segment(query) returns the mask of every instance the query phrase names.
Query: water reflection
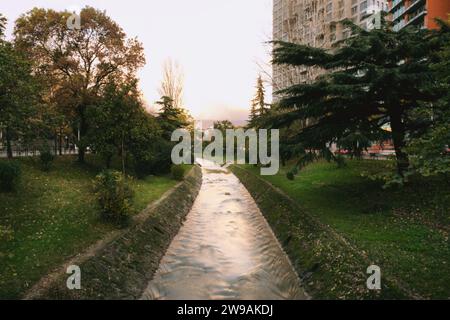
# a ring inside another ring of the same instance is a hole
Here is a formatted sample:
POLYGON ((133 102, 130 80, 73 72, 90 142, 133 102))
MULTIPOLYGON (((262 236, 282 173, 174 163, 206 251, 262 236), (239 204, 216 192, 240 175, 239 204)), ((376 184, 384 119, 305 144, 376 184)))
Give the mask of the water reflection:
POLYGON ((285 254, 281 249, 272 232, 253 199, 245 188, 233 174, 226 170, 207 162, 203 162, 203 183, 199 194, 185 223, 171 244, 156 273, 143 295, 142 299, 297 299, 306 299, 306 295, 302 289, 298 278, 285 254))

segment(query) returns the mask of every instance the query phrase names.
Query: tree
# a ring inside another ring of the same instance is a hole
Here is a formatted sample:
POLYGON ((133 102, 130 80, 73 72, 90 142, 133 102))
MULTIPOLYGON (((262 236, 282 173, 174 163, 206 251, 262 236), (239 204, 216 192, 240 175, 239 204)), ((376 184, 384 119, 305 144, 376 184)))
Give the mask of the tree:
MULTIPOLYGON (((0 130, 4 130, 7 150, 8 159, 13 157, 12 140, 17 139, 24 136, 32 130, 32 116, 36 110, 35 109, 37 102, 37 87, 31 72, 31 67, 27 60, 15 50, 11 43, 0 38, 0 130)), ((2 31, 7 20, 0 16, 1 27, 2 31)))
MULTIPOLYGON (((439 83, 441 90, 445 93, 442 98, 430 108, 423 107, 419 108, 410 116, 423 123, 429 123, 430 125, 426 127, 424 131, 412 135, 412 140, 408 146, 408 150, 411 154, 413 170, 421 174, 426 176, 443 174, 447 176, 450 172, 450 68, 450 36, 444 34, 441 36, 446 37, 446 45, 436 57, 437 59, 432 67, 438 75, 439 83)), ((441 28, 449 28, 444 23, 441 28)))
POLYGON ((121 155, 122 169, 125 174, 125 160, 130 140, 130 134, 132 127, 136 125, 135 120, 139 113, 143 111, 136 86, 136 80, 129 83, 119 85, 113 82, 109 83, 106 87, 103 95, 96 106, 88 106, 87 112, 89 128, 87 136, 93 150, 104 158, 106 167, 109 169, 114 155, 121 155))
POLYGON ((72 14, 67 11, 58 12, 50 9, 40 9, 36 8, 23 15, 17 20, 14 33, 16 46, 34 62, 34 71, 42 83, 46 85, 47 93, 46 97, 47 101, 52 101, 58 97, 64 96, 66 104, 74 107, 71 122, 74 132, 79 132, 80 138, 78 142, 80 163, 84 161, 85 150, 89 143, 85 138, 88 129, 87 108, 91 105, 95 105, 97 99, 112 78, 115 82, 133 78, 136 72, 145 62, 142 45, 135 39, 127 39, 125 34, 118 24, 111 19, 103 12, 90 7, 85 7, 80 12, 81 29, 67 28, 67 21, 72 14))
POLYGON ((359 132, 367 136, 378 134, 384 125, 390 125, 392 132, 391 136, 395 147, 398 174, 403 177, 409 166, 409 159, 405 149, 407 136, 421 126, 408 117, 409 112, 421 106, 429 106, 438 100, 442 93, 436 86, 436 75, 431 65, 436 53, 443 45, 442 33, 449 33, 445 28, 440 31, 423 29, 405 28, 395 33, 385 22, 380 29, 366 31, 345 20, 344 25, 352 30, 353 36, 343 42, 341 47, 331 51, 285 42, 275 42, 274 63, 295 66, 317 67, 323 69, 327 72, 311 83, 294 85, 277 93, 282 97, 278 107, 281 111, 270 120, 277 126, 288 126, 295 121, 313 119, 296 136, 296 142, 302 144, 303 150, 325 150, 330 144, 343 138, 350 132, 354 133, 359 132))
POLYGON ((161 106, 158 118, 160 121, 160 125, 163 131, 163 136, 166 140, 170 141, 172 133, 174 130, 187 127, 191 121, 190 117, 185 110, 185 109, 174 106, 173 99, 167 96, 163 96, 160 101, 156 103, 161 106))
POLYGON ((220 130, 224 136, 225 136, 227 128, 228 129, 235 129, 235 127, 231 121, 227 120, 224 120, 220 121, 215 121, 213 124, 213 128, 216 129, 220 130))
POLYGON ((184 75, 179 64, 169 59, 163 64, 163 79, 159 90, 159 94, 163 97, 169 97, 172 101, 172 105, 176 108, 182 108, 183 106, 184 75))
POLYGON ((264 117, 268 110, 267 105, 265 102, 265 90, 263 80, 260 74, 257 79, 256 92, 254 97, 252 101, 251 108, 249 125, 247 126, 254 128, 259 128, 259 118, 264 117))

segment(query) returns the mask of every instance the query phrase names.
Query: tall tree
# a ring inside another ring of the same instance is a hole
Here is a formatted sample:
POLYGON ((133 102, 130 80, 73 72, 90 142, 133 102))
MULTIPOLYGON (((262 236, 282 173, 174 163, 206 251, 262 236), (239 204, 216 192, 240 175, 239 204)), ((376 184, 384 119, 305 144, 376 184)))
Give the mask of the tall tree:
POLYGON ((268 110, 267 105, 265 102, 265 90, 263 80, 260 74, 257 79, 256 90, 255 96, 252 100, 251 104, 251 108, 249 126, 255 128, 259 127, 259 118, 264 117, 268 110))
POLYGON ((169 97, 172 101, 172 105, 176 108, 182 108, 183 106, 184 75, 179 64, 175 62, 170 59, 165 61, 163 68, 163 79, 161 83, 161 87, 159 89, 159 94, 164 97, 169 97))
POLYGON ((158 118, 160 121, 160 125, 163 131, 163 137, 170 141, 172 133, 175 129, 186 128, 190 124, 191 120, 189 115, 185 109, 174 106, 173 99, 167 96, 163 96, 160 101, 156 103, 161 106, 158 118))
MULTIPOLYGON (((446 37, 446 44, 442 51, 437 54, 435 62, 432 67, 437 73, 439 81, 438 84, 444 93, 441 99, 434 104, 429 109, 423 106, 417 109, 411 116, 420 122, 429 124, 425 129, 411 135, 412 140, 408 147, 408 151, 413 155, 412 162, 414 171, 426 176, 443 174, 448 176, 450 173, 450 33, 442 34, 442 37, 446 37)), ((448 25, 442 24, 442 28, 449 28, 448 25)))
POLYGON ((321 149, 353 132, 360 132, 367 136, 377 133, 383 125, 389 124, 392 130, 391 136, 394 143, 397 161, 397 171, 402 177, 409 166, 408 154, 405 152, 406 138, 417 125, 408 116, 408 112, 424 105, 429 106, 440 97, 441 91, 436 88, 436 73, 430 66, 437 52, 443 45, 441 34, 449 31, 447 29, 439 31, 421 29, 405 28, 398 32, 392 31, 386 22, 382 28, 366 31, 345 20, 344 25, 352 30, 354 36, 344 41, 341 47, 332 51, 291 43, 277 42, 274 51, 274 63, 285 65, 315 67, 322 68, 328 72, 309 84, 297 84, 278 92, 282 97, 279 106, 281 111, 274 119, 276 126, 287 126, 297 120, 314 119, 296 135, 296 143, 301 143, 304 149, 316 150, 321 149))
POLYGON ((145 62, 142 45, 135 39, 126 39, 126 35, 119 25, 110 18, 103 12, 90 7, 85 7, 80 12, 81 28, 68 28, 67 22, 72 13, 65 11, 59 12, 49 9, 40 9, 36 8, 23 15, 17 20, 14 33, 16 46, 34 62, 34 72, 47 87, 47 98, 50 102, 58 96, 63 96, 70 100, 64 104, 73 106, 73 118, 71 122, 75 132, 79 131, 79 161, 83 163, 85 151, 88 143, 85 138, 88 128, 88 124, 86 112, 88 106, 95 104, 98 97, 112 78, 116 81, 132 78, 136 72, 145 62))
MULTIPOLYGON (((20 54, 15 49, 11 43, 0 38, 0 130, 4 130, 8 157, 13 158, 12 141, 13 139, 17 140, 27 135, 31 130, 33 116, 37 102, 37 87, 31 72, 31 67, 27 60, 20 54)), ((0 16, 0 21, 2 25, 0 28, 2 31, 7 21, 0 16)))

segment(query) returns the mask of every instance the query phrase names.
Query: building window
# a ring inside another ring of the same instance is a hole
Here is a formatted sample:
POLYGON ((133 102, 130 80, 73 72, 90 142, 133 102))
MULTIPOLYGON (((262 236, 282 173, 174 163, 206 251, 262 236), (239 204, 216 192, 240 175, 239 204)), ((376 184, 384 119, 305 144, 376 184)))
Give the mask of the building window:
POLYGON ((364 1, 360 4, 360 11, 363 11, 367 9, 367 1, 368 0, 364 1))

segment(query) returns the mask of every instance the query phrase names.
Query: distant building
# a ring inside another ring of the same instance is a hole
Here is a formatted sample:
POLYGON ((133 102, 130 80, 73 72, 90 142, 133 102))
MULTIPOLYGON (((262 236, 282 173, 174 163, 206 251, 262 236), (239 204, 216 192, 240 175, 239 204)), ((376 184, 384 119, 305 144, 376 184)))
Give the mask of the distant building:
MULTIPOLYGON (((348 19, 364 28, 368 28, 370 25, 371 17, 379 12, 388 10, 387 0, 274 0, 273 13, 273 39, 278 40, 308 45, 320 48, 332 48, 337 42, 350 36, 350 31, 337 22, 348 19)), ((314 80, 323 71, 313 68, 290 67, 273 65, 273 83, 274 91, 283 89, 297 83, 306 83, 314 80)), ((276 96, 273 101, 277 101, 276 96)))
POLYGON ((450 0, 389 0, 389 11, 394 24, 392 28, 396 31, 400 30, 406 26, 413 25, 423 28, 433 29, 438 27, 435 21, 435 18, 440 18, 445 21, 448 21, 450 10, 450 0))

